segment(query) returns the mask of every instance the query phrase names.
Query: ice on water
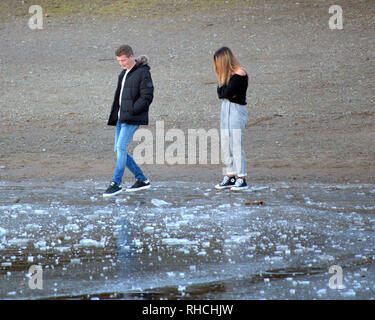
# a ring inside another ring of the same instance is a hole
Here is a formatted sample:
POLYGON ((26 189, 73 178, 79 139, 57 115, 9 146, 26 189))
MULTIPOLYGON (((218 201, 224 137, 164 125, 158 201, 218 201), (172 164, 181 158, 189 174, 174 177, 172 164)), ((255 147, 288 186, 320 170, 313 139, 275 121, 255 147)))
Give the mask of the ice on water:
POLYGON ((0 278, 1 282, 0 297, 65 297, 112 292, 125 294, 137 290, 144 291, 174 287, 188 297, 198 285, 206 289, 205 298, 254 299, 336 298, 355 299, 375 296, 375 285, 372 264, 375 254, 375 226, 374 185, 338 185, 291 183, 254 184, 245 192, 216 191, 209 183, 175 182, 175 188, 170 188, 170 182, 155 182, 150 190, 132 194, 124 193, 114 198, 104 200, 101 196, 106 183, 86 181, 82 183, 69 182, 52 189, 45 184, 25 183, 1 183, 0 188, 0 278), (24 283, 28 268, 32 264, 42 265, 46 279, 43 291, 39 292, 17 284, 24 283), (345 289, 333 290, 328 285, 331 275, 327 272, 331 265, 340 265, 345 271, 345 289), (208 289, 218 283, 226 289, 215 295, 208 289))

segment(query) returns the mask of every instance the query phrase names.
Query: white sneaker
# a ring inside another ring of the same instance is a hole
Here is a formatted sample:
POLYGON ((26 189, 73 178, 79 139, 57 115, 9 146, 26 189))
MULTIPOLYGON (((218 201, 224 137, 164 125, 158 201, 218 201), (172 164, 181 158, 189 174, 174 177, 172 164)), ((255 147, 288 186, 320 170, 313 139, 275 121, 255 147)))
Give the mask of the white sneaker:
POLYGON ((219 190, 230 188, 234 186, 236 181, 235 177, 224 176, 223 181, 219 184, 215 185, 215 188, 219 190))
POLYGON ((246 182, 245 178, 238 178, 235 183, 233 187, 232 186, 230 190, 237 191, 241 190, 248 189, 248 186, 246 182))
POLYGON ((107 189, 103 194, 103 197, 111 197, 117 195, 122 192, 122 187, 115 182, 112 181, 110 185, 107 189))
POLYGON ((149 180, 144 181, 137 179, 135 183, 131 187, 127 188, 126 187, 126 192, 135 192, 135 191, 147 189, 151 187, 150 182, 149 180))

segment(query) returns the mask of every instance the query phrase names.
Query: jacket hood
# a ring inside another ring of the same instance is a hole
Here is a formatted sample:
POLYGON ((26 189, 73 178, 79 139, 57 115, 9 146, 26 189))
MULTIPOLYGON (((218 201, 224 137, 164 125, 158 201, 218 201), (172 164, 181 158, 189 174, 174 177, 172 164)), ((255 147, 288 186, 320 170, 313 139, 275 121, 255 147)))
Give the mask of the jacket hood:
POLYGON ((138 56, 135 60, 136 60, 136 66, 138 67, 148 65, 149 61, 149 60, 148 56, 144 55, 142 55, 138 56))

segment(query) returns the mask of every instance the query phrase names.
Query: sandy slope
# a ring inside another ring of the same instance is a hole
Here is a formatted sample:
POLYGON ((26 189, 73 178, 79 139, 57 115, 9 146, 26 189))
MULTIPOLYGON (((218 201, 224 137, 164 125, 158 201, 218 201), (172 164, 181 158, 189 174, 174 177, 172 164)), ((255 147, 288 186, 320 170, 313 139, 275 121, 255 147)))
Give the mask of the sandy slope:
MULTIPOLYGON (((164 120, 165 131, 178 127, 187 135, 188 129, 210 129, 219 127, 219 101, 216 95, 216 81, 212 64, 212 56, 215 50, 224 44, 231 47, 250 74, 248 105, 249 118, 246 135, 249 181, 300 180, 310 180, 332 182, 375 182, 375 104, 374 89, 375 77, 374 7, 371 1, 334 1, 344 9, 344 30, 332 30, 328 29, 329 4, 325 1, 242 1, 221 4, 217 0, 212 8, 185 5, 171 11, 166 7, 152 8, 152 15, 147 8, 137 8, 138 16, 126 15, 89 15, 85 12, 75 15, 62 16, 51 9, 44 21, 44 29, 37 31, 27 28, 28 15, 8 16, 1 7, 7 19, 0 23, 0 66, 2 76, 0 80, 0 180, 56 180, 111 179, 115 163, 113 148, 114 130, 106 124, 118 74, 121 70, 113 57, 115 48, 122 43, 130 43, 138 54, 149 54, 155 88, 155 98, 151 108, 149 129, 155 135, 155 122, 164 120)), ((202 180, 216 181, 221 175, 221 165, 143 165, 151 180, 202 180)), ((126 180, 132 179, 127 172, 126 180)), ((132 142, 131 149, 138 145, 132 142)))

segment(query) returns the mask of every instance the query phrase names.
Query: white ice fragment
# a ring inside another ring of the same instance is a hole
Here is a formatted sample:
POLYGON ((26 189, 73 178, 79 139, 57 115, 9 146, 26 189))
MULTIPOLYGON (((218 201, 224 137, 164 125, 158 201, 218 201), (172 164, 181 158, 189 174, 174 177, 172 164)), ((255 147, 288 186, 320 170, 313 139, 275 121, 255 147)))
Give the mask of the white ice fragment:
POLYGON ((279 261, 283 260, 283 257, 276 256, 271 258, 270 259, 270 260, 275 261, 279 261))
POLYGON ((294 295, 296 291, 295 289, 291 289, 289 290, 290 294, 294 295))
POLYGON ((341 295, 345 297, 352 297, 356 296, 356 292, 352 289, 349 290, 345 292, 341 292, 343 293, 341 295))
POLYGON ((151 203, 157 207, 166 206, 166 205, 170 205, 171 204, 163 200, 157 199, 153 199, 152 198, 151 203))
POLYGON ((326 295, 327 291, 326 289, 321 289, 317 291, 318 296, 320 297, 324 295, 326 295))
POLYGON ((178 287, 178 291, 181 292, 186 290, 186 287, 184 286, 179 285, 178 287))
POLYGON ((288 249, 288 245, 276 245, 276 249, 282 251, 284 251, 288 249))
POLYGON ((247 235, 235 236, 233 236, 229 239, 225 239, 225 243, 236 243, 238 244, 246 242, 251 237, 248 233, 247 235))
POLYGON ((167 239, 162 239, 162 244, 167 245, 171 245, 169 246, 176 245, 186 245, 197 244, 197 242, 188 240, 189 239, 185 239, 169 238, 165 238, 167 239))
POLYGON ((182 247, 183 248, 180 248, 176 251, 181 252, 187 255, 188 254, 190 253, 190 250, 186 248, 182 247))
POLYGON ((112 212, 111 210, 107 209, 108 210, 102 209, 98 209, 100 210, 97 210, 93 213, 98 214, 105 214, 103 215, 111 214, 112 212))
POLYGON ((79 264, 80 262, 80 258, 72 258, 70 262, 72 264, 79 264))
POLYGON ((325 254, 323 255, 319 255, 319 257, 321 260, 332 261, 334 260, 334 257, 330 255, 325 255, 325 254))
POLYGON ((1 265, 3 267, 11 267, 12 265, 12 263, 10 262, 2 262, 1 265))
POLYGON ((5 229, 1 227, 0 228, 0 236, 2 236, 6 234, 7 234, 8 231, 5 229))
POLYGON ((29 256, 27 260, 28 263, 32 263, 34 261, 34 257, 33 256, 29 256))
POLYGON ((139 239, 135 239, 137 238, 133 239, 132 243, 135 245, 133 246, 140 247, 142 246, 142 241, 139 239))
POLYGON ((34 211, 35 214, 47 214, 48 212, 46 210, 36 209, 34 211))
POLYGON ((11 239, 8 241, 8 245, 21 246, 26 246, 30 240, 31 239, 23 239, 13 238, 15 239, 11 239))
POLYGON ((228 203, 229 204, 224 204, 219 206, 218 208, 222 209, 229 208, 232 206, 228 203))
POLYGON ((101 245, 101 243, 95 240, 91 239, 84 239, 80 240, 80 245, 84 246, 85 247, 100 247, 101 245))
POLYGON ((248 189, 251 191, 260 191, 270 188, 267 186, 261 186, 259 187, 252 187, 248 189))
POLYGON ((203 242, 202 244, 203 248, 207 248, 210 247, 210 242, 203 242))
POLYGON ((194 272, 195 270, 196 272, 196 266, 195 265, 191 265, 189 268, 189 270, 194 272))
POLYGON ((36 247, 42 247, 46 246, 46 241, 45 240, 41 240, 37 242, 33 245, 36 247))
POLYGON ((34 223, 32 224, 27 224, 25 228, 28 231, 33 231, 38 230, 42 227, 41 226, 34 223))
POLYGON ((76 224, 67 224, 64 229, 64 231, 77 231, 79 230, 79 226, 76 224))
POLYGON ((192 214, 186 214, 181 216, 183 217, 181 218, 186 219, 194 219, 195 216, 192 214))
POLYGON ((62 252, 61 253, 70 251, 71 249, 71 248, 66 246, 64 247, 55 247, 55 248, 58 252, 62 252))
POLYGON ((175 223, 171 222, 173 223, 166 223, 166 227, 169 229, 177 229, 181 226, 180 225, 179 223, 175 223))
POLYGON ((153 234, 154 232, 154 227, 150 226, 146 227, 143 229, 143 232, 149 234, 153 234))
POLYGON ((260 236, 261 233, 257 231, 253 231, 255 232, 250 232, 248 235, 249 238, 256 237, 260 236))

